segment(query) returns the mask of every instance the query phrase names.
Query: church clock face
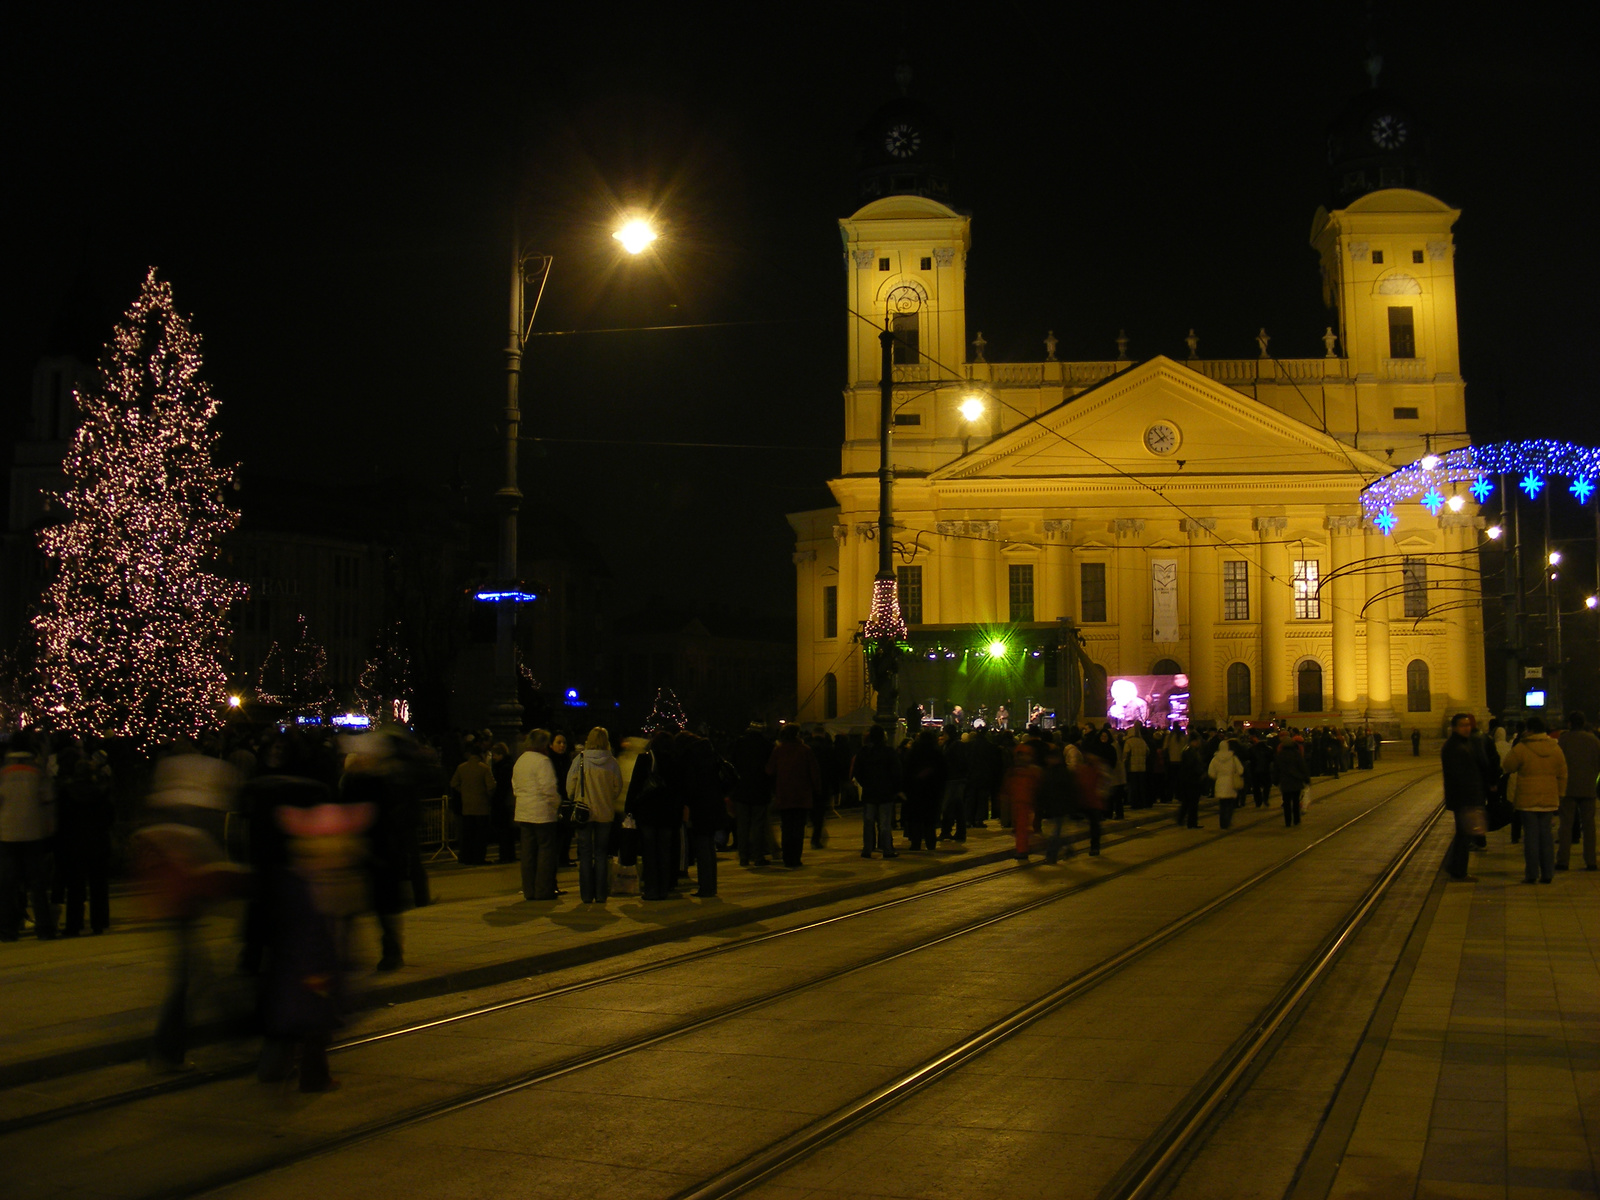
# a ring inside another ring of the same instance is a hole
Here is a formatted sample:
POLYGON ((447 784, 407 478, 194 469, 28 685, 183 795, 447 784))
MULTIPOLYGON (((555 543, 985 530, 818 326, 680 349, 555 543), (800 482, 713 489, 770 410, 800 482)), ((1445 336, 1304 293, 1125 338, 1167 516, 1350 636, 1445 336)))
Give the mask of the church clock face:
POLYGON ((921 135, 916 128, 908 124, 901 123, 889 128, 885 140, 885 147, 890 154, 898 158, 906 158, 915 154, 920 147, 921 135))
POLYGON ((1381 149, 1390 150, 1396 149, 1405 142, 1408 131, 1404 121, 1392 114, 1384 114, 1375 118, 1370 127, 1370 134, 1372 142, 1381 149))
POLYGON ((1145 431, 1143 439, 1145 447, 1152 453, 1160 455, 1169 455, 1177 450, 1180 440, 1179 433, 1176 427, 1169 422, 1159 420, 1145 431))

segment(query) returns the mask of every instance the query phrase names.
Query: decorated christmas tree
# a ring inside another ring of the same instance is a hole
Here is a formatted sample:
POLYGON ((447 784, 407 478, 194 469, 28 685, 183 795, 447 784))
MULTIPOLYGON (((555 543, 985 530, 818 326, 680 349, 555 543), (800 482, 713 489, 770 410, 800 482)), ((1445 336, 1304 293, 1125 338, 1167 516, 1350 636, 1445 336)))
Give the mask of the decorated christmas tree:
POLYGON ((411 722, 412 682, 411 658, 401 621, 394 621, 375 639, 373 650, 355 687, 362 713, 378 723, 391 722, 404 725, 411 722))
POLYGON ((687 716, 671 687, 662 687, 658 691, 653 707, 643 726, 643 730, 649 736, 661 729, 681 731, 687 727, 687 716))
POLYGON ((327 659, 326 649, 310 635, 307 619, 302 613, 297 619, 297 638, 286 651, 275 640, 270 647, 258 675, 257 694, 262 702, 283 707, 291 716, 329 716, 335 705, 335 697, 326 677, 327 659))
POLYGON ((201 379, 200 340, 173 307, 171 290, 152 269, 101 358, 98 386, 75 395, 82 417, 62 466, 67 485, 56 498, 67 516, 41 532, 41 547, 57 566, 34 622, 40 641, 35 698, 41 718, 77 731, 131 737, 143 743, 220 724, 227 694, 223 660, 229 611, 246 589, 212 570, 220 541, 238 520, 222 499, 235 469, 214 462, 216 400, 201 379))

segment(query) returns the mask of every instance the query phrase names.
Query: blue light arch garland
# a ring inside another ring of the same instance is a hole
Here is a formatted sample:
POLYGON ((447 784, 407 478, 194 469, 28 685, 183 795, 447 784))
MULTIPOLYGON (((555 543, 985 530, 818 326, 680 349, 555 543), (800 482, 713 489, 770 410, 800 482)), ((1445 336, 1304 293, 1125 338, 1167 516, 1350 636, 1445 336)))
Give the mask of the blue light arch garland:
POLYGON ((1399 522, 1395 507, 1414 500, 1434 516, 1446 505, 1445 488, 1464 483, 1478 504, 1484 504, 1495 489, 1494 476, 1511 476, 1530 499, 1536 499, 1555 476, 1570 480, 1567 490, 1581 504, 1593 497, 1600 474, 1600 449, 1546 438, 1457 448, 1410 463, 1363 489, 1361 494, 1364 516, 1387 536, 1399 522), (1436 459, 1431 467, 1423 464, 1436 459))

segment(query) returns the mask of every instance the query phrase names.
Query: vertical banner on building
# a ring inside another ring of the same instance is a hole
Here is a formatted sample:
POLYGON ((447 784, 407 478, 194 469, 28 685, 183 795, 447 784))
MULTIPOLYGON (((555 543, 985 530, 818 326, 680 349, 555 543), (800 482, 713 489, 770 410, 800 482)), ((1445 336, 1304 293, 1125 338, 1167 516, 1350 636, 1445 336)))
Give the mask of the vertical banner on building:
POLYGON ((1178 564, 1176 559, 1152 559, 1151 570, 1153 627, 1152 640, 1157 643, 1175 643, 1179 641, 1178 590, 1178 564))

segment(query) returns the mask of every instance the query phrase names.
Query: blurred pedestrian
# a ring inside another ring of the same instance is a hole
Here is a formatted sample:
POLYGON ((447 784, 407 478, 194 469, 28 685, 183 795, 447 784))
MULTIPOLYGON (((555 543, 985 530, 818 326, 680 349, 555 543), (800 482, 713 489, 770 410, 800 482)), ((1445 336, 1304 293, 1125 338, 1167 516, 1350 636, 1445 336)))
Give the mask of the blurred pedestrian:
POLYGON ((1214 794, 1218 800, 1219 824, 1222 829, 1230 829, 1232 816, 1238 794, 1244 783, 1244 767, 1234 751, 1232 741, 1224 739, 1219 746, 1208 767, 1208 774, 1215 784, 1214 794))
POLYGON ((735 813, 735 838, 740 866, 767 866, 770 862, 768 855, 768 809, 772 792, 772 777, 765 772, 772 750, 772 741, 763 725, 753 723, 736 739, 732 753, 732 764, 738 779, 734 793, 735 813))
POLYGON ((900 765, 898 755, 888 746, 886 733, 882 726, 875 725, 867 731, 865 743, 857 753, 849 772, 861 792, 863 842, 860 856, 870 858, 875 850, 880 851, 885 859, 897 857, 893 842, 894 811, 900 784, 900 765))
POLYGON ((947 766, 940 744, 940 734, 934 728, 924 727, 911 745, 903 773, 906 797, 902 812, 903 829, 913 851, 922 849, 935 850, 938 823, 947 783, 947 766))
POLYGON ((111 832, 115 817, 111 773, 104 750, 76 747, 70 763, 64 759, 57 789, 58 829, 56 844, 57 875, 65 906, 63 932, 67 937, 80 935, 84 927, 84 907, 87 900, 89 929, 94 935, 104 932, 110 924, 109 883, 111 856, 111 832))
POLYGON ((1569 729, 1559 742, 1568 765, 1567 784, 1560 805, 1555 864, 1556 870, 1568 870, 1576 828, 1580 826, 1586 870, 1597 870, 1596 841, 1596 782, 1600 772, 1600 738, 1587 728, 1584 713, 1575 711, 1568 716, 1569 729))
POLYGON ((514 818, 515 799, 512 784, 514 760, 506 743, 497 741, 492 743, 489 762, 494 781, 494 789, 491 800, 492 835, 498 845, 497 863, 506 864, 516 859, 518 833, 514 818))
POLYGON ((940 817, 939 840, 953 840, 964 843, 966 839, 967 802, 966 795, 970 761, 963 735, 958 728, 947 729, 942 750, 945 763, 945 790, 940 817))
POLYGON ((56 912, 50 901, 51 863, 50 851, 57 824, 54 788, 35 752, 35 736, 25 730, 13 735, 0 772, 0 941, 17 941, 22 921, 21 899, 25 895, 31 903, 36 936, 44 941, 56 937, 56 912))
POLYGON ((640 894, 644 901, 662 901, 676 897, 676 871, 675 834, 682 822, 682 802, 674 785, 673 734, 669 729, 657 729, 636 759, 627 791, 626 813, 635 820, 638 843, 640 894))
MULTIPOLYGON (((1059 843, 1059 822, 1065 820, 1067 813, 1066 803, 1053 809, 1050 802, 1057 797, 1044 793, 1042 785, 1048 768, 1042 768, 1036 760, 1032 745, 1026 743, 1016 748, 1012 766, 1006 771, 1002 784, 1003 802, 1009 808, 1014 835, 1014 855, 1016 860, 1026 862, 1029 856, 1036 806, 1048 839, 1052 821, 1056 823, 1055 840, 1047 842, 1047 861, 1054 862, 1059 843)), ((1046 762, 1061 763, 1060 755, 1051 755, 1046 762)), ((1064 774, 1066 770, 1063 762, 1060 768, 1064 774)))

